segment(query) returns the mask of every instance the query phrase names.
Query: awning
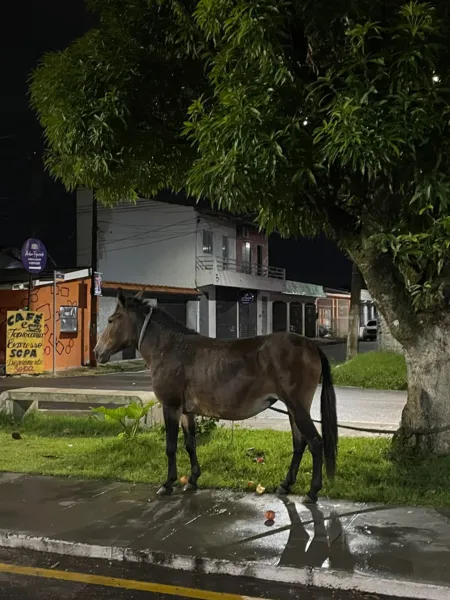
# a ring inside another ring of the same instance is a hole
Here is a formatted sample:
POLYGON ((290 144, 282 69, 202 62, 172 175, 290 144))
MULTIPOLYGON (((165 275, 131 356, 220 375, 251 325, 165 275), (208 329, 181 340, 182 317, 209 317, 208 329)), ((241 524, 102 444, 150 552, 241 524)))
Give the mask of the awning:
POLYGON ((287 295, 294 295, 310 297, 319 298, 325 298, 326 296, 323 287, 318 285, 287 280, 285 282, 285 288, 283 293, 287 295))

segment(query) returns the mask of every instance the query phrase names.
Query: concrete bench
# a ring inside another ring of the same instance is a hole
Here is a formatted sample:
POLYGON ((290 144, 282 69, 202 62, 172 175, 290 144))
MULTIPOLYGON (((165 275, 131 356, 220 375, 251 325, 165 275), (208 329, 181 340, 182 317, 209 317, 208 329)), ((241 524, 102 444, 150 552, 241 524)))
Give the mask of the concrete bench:
MULTIPOLYGON (((0 396, 0 409, 16 419, 20 419, 34 411, 46 414, 72 415, 79 416, 92 414, 91 407, 102 406, 113 408, 136 402, 143 405, 157 400, 154 392, 140 391, 104 390, 94 389, 39 388, 30 387, 4 391, 0 396)), ((163 423, 162 408, 157 404, 151 408, 144 421, 143 425, 149 427, 163 423)))

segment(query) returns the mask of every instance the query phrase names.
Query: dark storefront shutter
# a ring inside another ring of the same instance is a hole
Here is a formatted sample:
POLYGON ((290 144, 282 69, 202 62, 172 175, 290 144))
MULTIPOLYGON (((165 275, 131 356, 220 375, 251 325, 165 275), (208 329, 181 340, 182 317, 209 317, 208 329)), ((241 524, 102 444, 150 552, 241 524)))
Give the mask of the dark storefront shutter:
POLYGON ((257 302, 256 293, 251 291, 239 291, 239 337, 244 338, 255 337, 257 334, 257 302))
POLYGON ((298 334, 302 334, 303 330, 303 317, 302 304, 297 302, 292 302, 290 305, 290 331, 298 334))
POLYGON ((237 290, 232 288, 216 287, 216 339, 237 339, 237 301, 238 299, 237 290))
POLYGON ((316 335, 316 306, 313 304, 305 304, 305 336, 313 339, 316 335))
POLYGON ((278 332, 287 331, 287 306, 285 302, 281 301, 275 301, 272 306, 273 324, 273 332, 278 332))

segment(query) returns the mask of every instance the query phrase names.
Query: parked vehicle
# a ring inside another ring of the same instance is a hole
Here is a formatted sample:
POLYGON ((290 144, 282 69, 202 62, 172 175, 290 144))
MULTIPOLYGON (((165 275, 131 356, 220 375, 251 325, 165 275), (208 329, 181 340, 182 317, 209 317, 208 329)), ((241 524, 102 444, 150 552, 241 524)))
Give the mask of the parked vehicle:
POLYGON ((324 324, 319 324, 318 328, 319 336, 320 337, 331 337, 332 333, 331 329, 328 325, 324 324))
POLYGON ((377 331, 378 329, 376 320, 369 320, 363 330, 362 340, 366 341, 370 341, 369 340, 373 341, 377 339, 377 331))

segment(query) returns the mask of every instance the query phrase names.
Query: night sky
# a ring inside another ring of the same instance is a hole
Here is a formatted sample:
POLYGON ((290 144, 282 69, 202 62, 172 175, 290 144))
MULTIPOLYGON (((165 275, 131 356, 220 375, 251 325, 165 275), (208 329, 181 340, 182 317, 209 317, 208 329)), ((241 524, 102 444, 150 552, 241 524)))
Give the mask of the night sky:
MULTIPOLYGON (((27 237, 36 236, 43 240, 51 256, 59 267, 74 267, 76 256, 76 211, 74 195, 66 193, 63 187, 45 174, 41 159, 43 144, 41 132, 34 115, 28 105, 27 82, 30 73, 45 52, 62 49, 92 25, 92 16, 86 14, 83 0, 27 0, 8 6, 9 19, 3 19, 1 30, 0 76, 2 83, 0 104, 0 248, 11 246, 20 247, 27 237)), ((322 239, 282 240, 275 235, 270 243, 270 264, 287 268, 287 278, 339 288, 350 288, 351 264, 332 242, 322 239)))

